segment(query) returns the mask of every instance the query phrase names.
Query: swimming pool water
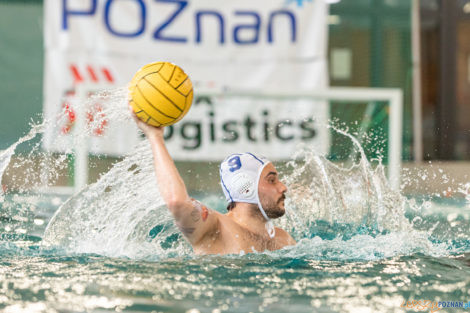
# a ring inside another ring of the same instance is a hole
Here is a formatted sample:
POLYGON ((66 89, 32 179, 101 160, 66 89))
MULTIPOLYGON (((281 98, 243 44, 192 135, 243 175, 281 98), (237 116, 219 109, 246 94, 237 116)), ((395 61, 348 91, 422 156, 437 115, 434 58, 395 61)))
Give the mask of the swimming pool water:
MULTIPOLYGON (((379 232, 369 229, 360 229, 343 224, 333 224, 326 221, 311 224, 310 235, 300 239, 298 245, 273 252, 242 255, 218 256, 194 256, 188 250, 163 256, 149 254, 143 257, 108 256, 94 253, 77 253, 58 246, 44 246, 41 241, 47 222, 64 198, 42 195, 35 197, 17 195, 3 202, 0 244, 0 311, 9 312, 404 312, 404 301, 420 300, 469 302, 470 298, 470 253, 468 209, 462 201, 444 203, 431 202, 426 211, 420 212, 421 223, 416 223, 416 228, 436 227, 433 238, 420 238, 405 232, 379 232)), ((416 219, 415 212, 407 210, 407 219, 416 219)), ((175 236, 167 240, 169 245, 182 239, 175 236)), ((446 312, 464 309, 440 309, 446 312)))

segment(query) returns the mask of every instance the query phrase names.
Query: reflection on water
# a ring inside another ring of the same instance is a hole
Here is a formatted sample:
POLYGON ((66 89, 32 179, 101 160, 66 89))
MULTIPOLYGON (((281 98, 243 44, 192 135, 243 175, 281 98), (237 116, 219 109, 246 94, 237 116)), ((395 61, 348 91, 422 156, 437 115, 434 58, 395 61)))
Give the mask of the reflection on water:
POLYGON ((140 261, 91 255, 48 255, 44 252, 33 256, 16 256, 2 260, 2 267, 10 270, 0 272, 2 295, 0 305, 12 309, 20 306, 26 308, 41 303, 45 309, 70 312, 114 310, 129 312, 185 312, 191 309, 207 312, 227 311, 232 312, 310 312, 317 309, 323 312, 357 312, 367 308, 366 312, 400 312, 401 301, 411 299, 423 299, 463 301, 468 297, 470 255, 437 258, 423 255, 398 256, 374 261, 342 261, 320 260, 308 257, 291 258, 280 255, 253 254, 241 256, 213 257, 179 257, 153 262, 140 261))

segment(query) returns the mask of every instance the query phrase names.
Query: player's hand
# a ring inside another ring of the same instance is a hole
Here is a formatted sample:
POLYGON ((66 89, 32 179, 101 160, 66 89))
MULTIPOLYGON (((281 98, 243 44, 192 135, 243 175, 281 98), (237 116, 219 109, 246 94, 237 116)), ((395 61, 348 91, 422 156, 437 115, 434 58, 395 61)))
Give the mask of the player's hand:
POLYGON ((138 118, 134 112, 132 107, 129 104, 128 106, 131 116, 140 130, 145 134, 147 138, 156 137, 162 137, 163 139, 163 127, 158 127, 152 126, 144 122, 138 118))

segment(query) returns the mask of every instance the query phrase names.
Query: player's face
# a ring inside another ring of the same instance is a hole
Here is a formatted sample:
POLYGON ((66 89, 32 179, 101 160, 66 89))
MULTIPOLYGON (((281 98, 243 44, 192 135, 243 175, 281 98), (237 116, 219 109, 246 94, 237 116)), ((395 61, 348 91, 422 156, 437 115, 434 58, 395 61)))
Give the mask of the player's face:
POLYGON ((260 201, 262 206, 266 213, 269 218, 277 218, 283 216, 285 213, 285 209, 284 205, 285 195, 287 188, 278 178, 278 174, 274 166, 270 162, 263 170, 260 176, 259 184, 258 189, 260 201))

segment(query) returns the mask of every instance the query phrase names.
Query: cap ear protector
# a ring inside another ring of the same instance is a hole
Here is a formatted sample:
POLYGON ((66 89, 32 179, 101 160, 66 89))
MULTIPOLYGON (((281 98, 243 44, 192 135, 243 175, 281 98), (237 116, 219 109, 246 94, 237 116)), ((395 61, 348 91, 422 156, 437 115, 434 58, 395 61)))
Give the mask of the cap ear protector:
POLYGON ((275 235, 274 226, 266 214, 259 200, 258 187, 261 173, 265 166, 271 162, 269 160, 261 156, 257 156, 251 153, 237 153, 229 156, 221 163, 220 168, 221 185, 227 201, 230 202, 241 202, 257 204, 263 216, 267 221, 266 226, 269 235, 272 239, 275 235))
POLYGON ((246 173, 240 172, 236 174, 235 174, 233 178, 232 179, 232 185, 235 190, 236 193, 247 198, 251 198, 253 195, 256 189, 256 187, 253 181, 246 173))

